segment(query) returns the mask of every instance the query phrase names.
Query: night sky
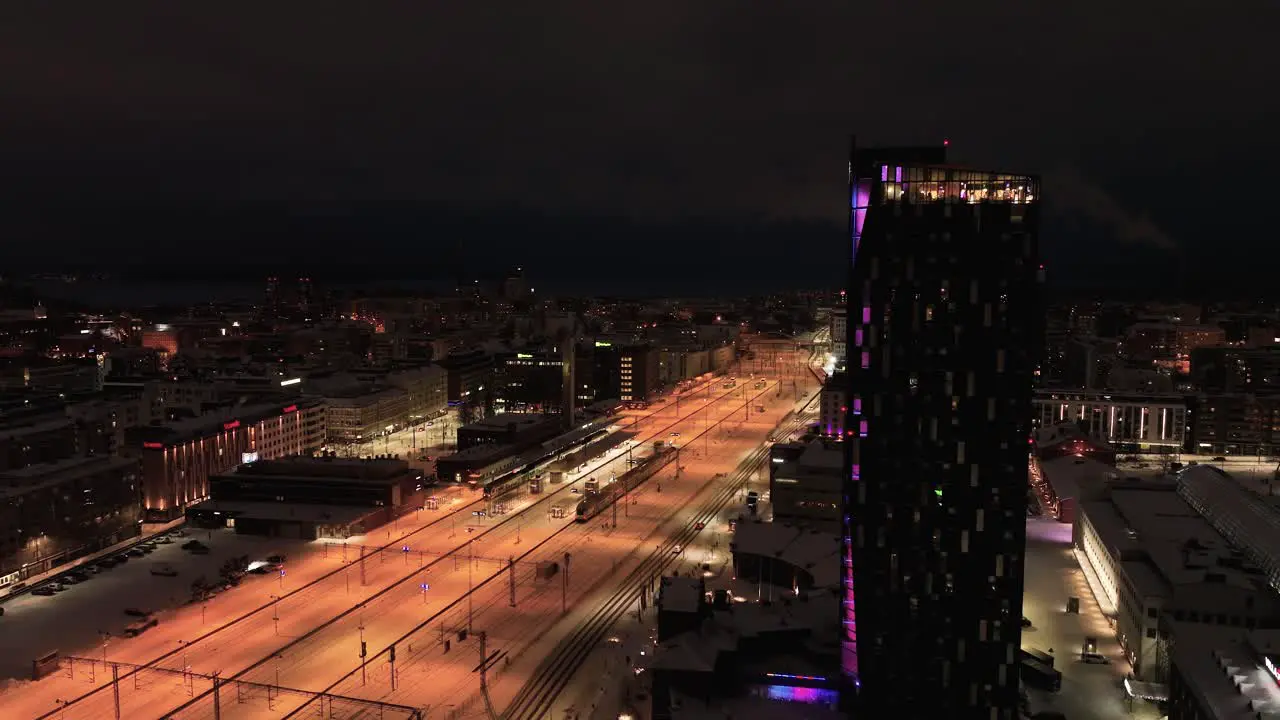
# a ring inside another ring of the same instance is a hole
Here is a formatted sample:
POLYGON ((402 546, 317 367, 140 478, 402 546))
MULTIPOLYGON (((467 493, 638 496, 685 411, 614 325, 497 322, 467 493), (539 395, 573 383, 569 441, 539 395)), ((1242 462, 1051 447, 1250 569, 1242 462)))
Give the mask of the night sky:
POLYGON ((456 275, 511 262, 557 282, 614 277, 678 288, 705 282, 719 289, 839 282, 843 243, 845 160, 849 132, 870 144, 950 142, 954 161, 1041 173, 1049 205, 1043 245, 1052 276, 1061 284, 1248 289, 1268 277, 1277 259, 1269 168, 1280 167, 1280 96, 1274 90, 1280 5, 1254 0, 1196 9, 1197 3, 1097 2, 1054 3, 881 1, 729 2, 193 3, 11 2, 0 13, 0 193, 0 268, 66 263, 134 271, 199 260, 202 273, 245 273, 294 261, 313 268, 456 275))

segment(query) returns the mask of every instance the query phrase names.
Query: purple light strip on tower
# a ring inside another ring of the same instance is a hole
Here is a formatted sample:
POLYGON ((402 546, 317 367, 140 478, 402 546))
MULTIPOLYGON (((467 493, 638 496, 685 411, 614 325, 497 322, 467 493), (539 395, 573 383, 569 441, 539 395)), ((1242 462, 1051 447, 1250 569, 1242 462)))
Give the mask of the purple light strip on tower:
MULTIPOLYGON (((845 516, 843 543, 842 572, 846 590, 843 600, 843 615, 844 635, 842 639, 842 667, 845 674, 858 684, 857 638, 856 627, 856 604, 854 594, 854 579, 852 557, 852 528, 850 518, 845 516)), ((865 178, 857 177, 851 173, 851 243, 852 247, 851 264, 856 264, 870 200, 874 176, 865 178)), ((869 351, 861 350, 861 368, 868 368, 870 361, 869 351)), ((850 482, 860 479, 860 467, 855 463, 851 468, 850 482)), ((862 325, 870 324, 870 307, 863 306, 862 325)), ((861 347, 863 340, 863 330, 859 327, 855 332, 855 345, 861 347)), ((880 168, 880 182, 888 179, 888 166, 883 164, 880 168)), ((862 421, 860 425, 862 437, 866 435, 867 421, 862 421)), ((860 399, 855 399, 853 409, 858 412, 861 408, 860 399)), ((845 432, 852 436, 852 429, 845 426, 845 432)), ((901 169, 897 168, 896 175, 901 176, 901 169)))
POLYGON ((857 252, 860 242, 870 197, 870 184, 866 181, 856 181, 852 190, 851 205, 851 210, 853 218, 852 227, 852 256, 855 263, 857 252))

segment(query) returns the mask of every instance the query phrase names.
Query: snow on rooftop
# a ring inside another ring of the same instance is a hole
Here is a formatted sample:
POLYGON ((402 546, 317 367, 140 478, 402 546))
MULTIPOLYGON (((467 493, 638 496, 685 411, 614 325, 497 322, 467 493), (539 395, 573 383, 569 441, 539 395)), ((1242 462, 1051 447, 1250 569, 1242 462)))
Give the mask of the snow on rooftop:
POLYGON ((1175 486, 1168 483, 1143 483, 1114 485, 1109 499, 1085 502, 1081 506, 1090 524, 1114 556, 1124 558, 1122 565, 1125 574, 1145 597, 1166 597, 1175 586, 1205 583, 1256 592, 1264 578, 1256 569, 1243 561, 1241 555, 1219 531, 1175 491, 1175 486))
POLYGON ((814 592, 803 598, 788 598, 768 604, 752 602, 735 603, 730 622, 741 637, 756 637, 773 632, 807 630, 819 638, 825 633, 837 638, 840 630, 839 597, 823 592, 814 592))
POLYGON ((350 524, 381 510, 375 507, 340 505, 266 502, 211 500, 203 501, 191 507, 190 510, 225 514, 236 518, 329 524, 350 524))
POLYGON ((1178 472, 1178 492, 1188 504, 1197 510, 1228 540, 1245 551, 1253 562, 1260 566, 1272 588, 1280 589, 1280 512, 1274 504, 1239 485, 1224 470, 1208 465, 1198 465, 1178 472))
POLYGON ((661 580, 660 592, 658 602, 659 608, 663 611, 697 613, 704 601, 705 588, 704 582, 700 578, 663 576, 661 580))
POLYGON ((1256 630, 1245 633, 1239 628, 1181 622, 1174 622, 1173 634, 1178 641, 1172 644, 1173 658, 1186 688, 1213 717, 1219 720, 1256 720, 1258 716, 1269 717, 1271 713, 1280 713, 1280 690, 1274 677, 1265 666, 1265 648, 1280 648, 1280 630, 1256 630))
POLYGON ((833 443, 826 443, 821 439, 816 439, 805 448, 798 461, 802 467, 837 469, 843 468, 843 453, 840 447, 833 443))
POLYGON ((1108 481, 1117 478, 1117 470, 1108 464, 1087 458, 1068 455, 1039 463, 1044 477, 1050 484, 1060 501, 1070 498, 1080 499, 1091 495, 1108 481))
POLYGON ((815 587, 831 587, 840 585, 839 569, 840 538, 835 534, 780 523, 750 522, 739 522, 733 536, 732 547, 735 553, 772 557, 804 570, 813 576, 815 587))

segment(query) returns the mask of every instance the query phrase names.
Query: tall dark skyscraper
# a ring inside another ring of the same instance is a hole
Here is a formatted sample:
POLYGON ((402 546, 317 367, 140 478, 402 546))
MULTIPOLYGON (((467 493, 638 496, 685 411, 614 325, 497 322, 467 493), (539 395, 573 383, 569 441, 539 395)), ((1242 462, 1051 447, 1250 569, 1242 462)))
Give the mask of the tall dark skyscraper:
POLYGON ((297 308, 299 317, 298 319, 309 322, 315 319, 315 301, 312 280, 308 277, 302 277, 298 279, 297 294, 297 308))
POLYGON ((854 143, 850 159, 850 273, 847 291, 848 393, 846 428, 844 670, 856 690, 856 706, 889 710, 898 717, 1017 718, 1031 395, 1042 337, 1041 268, 1038 262, 1039 181, 1027 175, 973 170, 946 164, 946 147, 859 150, 854 143))
POLYGON ((268 320, 277 320, 280 316, 280 290, 278 277, 271 276, 266 279, 263 307, 261 313, 262 318, 268 320))

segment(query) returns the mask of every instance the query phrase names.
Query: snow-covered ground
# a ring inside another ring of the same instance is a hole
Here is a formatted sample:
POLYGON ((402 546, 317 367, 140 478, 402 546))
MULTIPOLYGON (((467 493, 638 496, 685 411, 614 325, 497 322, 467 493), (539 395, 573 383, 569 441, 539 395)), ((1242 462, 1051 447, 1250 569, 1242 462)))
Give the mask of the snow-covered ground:
POLYGON ((1095 718, 1099 720, 1153 720, 1159 716, 1153 706, 1138 704, 1132 713, 1125 708, 1122 678, 1131 669, 1124 660, 1113 630, 1104 616, 1070 547, 1070 527, 1049 518, 1040 517, 1027 520, 1028 541, 1025 568, 1023 613, 1034 625, 1022 632, 1022 647, 1050 652, 1058 659, 1054 666, 1063 673, 1061 692, 1053 694, 1030 691, 1035 706, 1045 710, 1057 710, 1072 718, 1095 718), (1109 665, 1094 665, 1081 662, 1078 655, 1087 636, 1097 639, 1099 652, 1115 660, 1109 665), (1080 598, 1080 613, 1066 613, 1067 598, 1080 598))
MULTIPOLYGON (((251 560, 279 553, 295 557, 314 544, 303 541, 238 535, 228 530, 207 531, 195 530, 190 536, 209 546, 209 555, 195 555, 181 549, 180 544, 191 538, 175 538, 175 543, 159 546, 155 552, 93 575, 89 581, 75 585, 54 596, 39 596, 27 594, 5 603, 5 613, 0 620, 0 680, 30 677, 32 659, 54 649, 67 654, 86 651, 102 641, 102 632, 119 635, 134 618, 124 614, 124 608, 136 608, 159 612, 186 604, 191 600, 191 582, 201 577, 210 582, 217 581, 220 568, 229 557, 249 555, 251 560), (175 577, 153 576, 150 570, 159 563, 169 563, 179 574, 175 577)), ((277 577, 248 575, 244 583, 276 583, 277 577)))

